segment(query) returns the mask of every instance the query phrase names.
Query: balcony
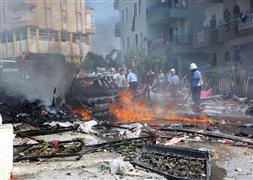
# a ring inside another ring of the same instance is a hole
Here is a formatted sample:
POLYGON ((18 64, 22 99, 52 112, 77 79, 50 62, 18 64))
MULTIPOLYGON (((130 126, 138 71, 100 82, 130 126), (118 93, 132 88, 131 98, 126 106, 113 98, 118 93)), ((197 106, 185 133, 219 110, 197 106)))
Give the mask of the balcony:
POLYGON ((222 0, 208 0, 210 4, 211 3, 222 3, 224 1, 222 0))
POLYGON ((93 27, 94 28, 90 27, 87 27, 86 30, 87 33, 90 34, 94 34, 95 32, 95 28, 93 27))
POLYGON ((218 31, 215 27, 214 29, 209 29, 198 32, 193 36, 193 44, 194 48, 200 48, 209 47, 216 44, 217 42, 218 44, 218 31))
POLYGON ((190 36, 188 35, 177 35, 179 36, 174 36, 170 39, 166 38, 160 38, 152 40, 149 41, 149 48, 150 52, 154 55, 159 55, 157 56, 165 55, 168 53, 172 53, 176 54, 181 53, 188 53, 192 52, 192 48, 190 46, 190 36))
POLYGON ((243 37, 249 35, 253 35, 253 14, 249 14, 246 19, 239 19, 241 18, 231 20, 230 22, 221 24, 218 28, 219 32, 219 41, 221 42, 228 41, 234 39, 243 37))
POLYGON ((116 37, 120 37, 120 25, 121 24, 117 23, 115 25, 115 35, 116 37))
POLYGON ((19 27, 33 26, 37 26, 36 20, 34 14, 35 13, 26 13, 20 17, 16 19, 12 19, 11 24, 10 22, 10 26, 12 29, 21 28, 19 27))
POLYGON ((189 9, 187 8, 187 4, 181 5, 173 6, 167 3, 163 3, 160 2, 156 3, 147 8, 147 18, 148 24, 156 24, 166 22, 172 22, 180 18, 185 18, 189 17, 190 13, 189 14, 189 9))

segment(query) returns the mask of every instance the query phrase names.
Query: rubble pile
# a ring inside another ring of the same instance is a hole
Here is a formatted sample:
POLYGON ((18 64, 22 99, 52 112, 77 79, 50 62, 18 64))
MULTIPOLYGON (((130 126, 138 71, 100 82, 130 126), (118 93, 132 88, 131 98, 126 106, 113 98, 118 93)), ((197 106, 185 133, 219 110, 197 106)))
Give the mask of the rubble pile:
POLYGON ((60 110, 56 111, 54 108, 50 109, 50 107, 48 107, 42 104, 40 100, 36 100, 31 102, 24 100, 14 105, 6 104, 0 104, 0 112, 3 118, 3 122, 6 123, 20 123, 24 122, 39 126, 47 122, 57 121, 61 122, 74 121, 78 119, 79 118, 76 114, 72 114, 69 110, 68 108, 63 106, 60 110))

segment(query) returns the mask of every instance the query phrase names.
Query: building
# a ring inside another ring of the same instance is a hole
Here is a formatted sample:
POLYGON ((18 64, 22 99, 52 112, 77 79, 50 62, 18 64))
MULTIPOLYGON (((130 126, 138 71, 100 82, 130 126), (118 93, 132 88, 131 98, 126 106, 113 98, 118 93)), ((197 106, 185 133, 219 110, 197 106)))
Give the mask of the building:
POLYGON ((146 8, 147 2, 142 0, 127 1, 119 0, 115 0, 114 4, 114 8, 118 11, 120 19, 118 23, 116 23, 115 28, 115 32, 116 36, 121 38, 121 45, 120 45, 122 53, 123 56, 127 55, 127 53, 134 49, 139 48, 141 48, 147 50, 147 44, 148 38, 147 40, 148 34, 147 29, 146 12, 146 8))
POLYGON ((91 49, 92 43, 92 36, 95 30, 94 17, 94 10, 89 8, 85 8, 85 0, 74 0, 76 1, 60 0, 56 1, 52 0, 18 0, 14 1, 0 1, 0 47, 0 58, 17 58, 29 53, 36 54, 64 54, 66 62, 79 62, 87 53, 91 49))
POLYGON ((103 55, 104 57, 113 50, 115 49, 119 50, 120 46, 120 39, 117 37, 115 37, 114 30, 114 24, 119 21, 118 20, 118 16, 117 12, 114 8, 113 5, 114 1, 103 1, 103 3, 100 2, 102 1, 92 0, 86 0, 86 4, 90 7, 94 8, 96 12, 96 19, 95 24, 97 31, 94 33, 93 40, 92 52, 98 54, 103 55))
POLYGON ((122 54, 126 55, 135 49, 143 49, 148 56, 154 58, 161 58, 166 59, 168 66, 177 68, 180 72, 184 72, 191 62, 203 62, 204 57, 204 53, 192 47, 192 36, 193 32, 196 28, 199 29, 201 20, 200 18, 201 11, 196 11, 196 4, 194 0, 144 0, 146 1, 140 0, 131 1, 115 0, 115 7, 119 12, 120 18, 120 22, 116 24, 116 35, 121 36, 121 46, 122 54))
POLYGON ((219 79, 219 88, 224 90, 233 89, 235 93, 243 96, 248 95, 253 96, 252 92, 253 88, 251 87, 253 83, 253 53, 252 49, 253 45, 253 0, 207 0, 198 2, 199 9, 204 10, 204 15, 202 18, 202 29, 194 33, 194 47, 197 49, 202 49, 217 68, 221 75, 219 79), (227 73, 227 77, 223 75, 227 73))

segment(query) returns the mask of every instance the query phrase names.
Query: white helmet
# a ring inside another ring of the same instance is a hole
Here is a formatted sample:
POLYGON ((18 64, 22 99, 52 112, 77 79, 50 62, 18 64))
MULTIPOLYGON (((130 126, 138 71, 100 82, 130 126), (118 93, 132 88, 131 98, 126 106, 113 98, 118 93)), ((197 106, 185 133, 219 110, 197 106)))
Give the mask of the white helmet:
POLYGON ((197 65, 195 63, 191 63, 190 66, 190 70, 194 70, 197 69, 197 65))
POLYGON ((169 71, 174 72, 175 72, 177 71, 173 68, 169 71))

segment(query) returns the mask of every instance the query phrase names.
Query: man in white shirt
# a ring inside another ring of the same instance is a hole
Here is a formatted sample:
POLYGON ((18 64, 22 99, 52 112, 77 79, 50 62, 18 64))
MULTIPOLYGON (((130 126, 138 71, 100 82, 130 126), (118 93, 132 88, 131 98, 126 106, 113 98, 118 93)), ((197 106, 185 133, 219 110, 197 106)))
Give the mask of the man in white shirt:
POLYGON ((127 87, 127 83, 125 70, 123 69, 121 69, 120 72, 120 74, 118 78, 118 88, 122 89, 127 87))
POLYGON ((131 71, 133 70, 129 69, 129 72, 127 76, 127 81, 129 84, 130 91, 131 90, 135 92, 137 89, 138 83, 138 79, 137 75, 133 72, 131 71))
POLYGON ((119 79, 120 73, 119 73, 115 70, 112 72, 114 73, 113 76, 113 81, 115 86, 118 87, 119 85, 119 79))

